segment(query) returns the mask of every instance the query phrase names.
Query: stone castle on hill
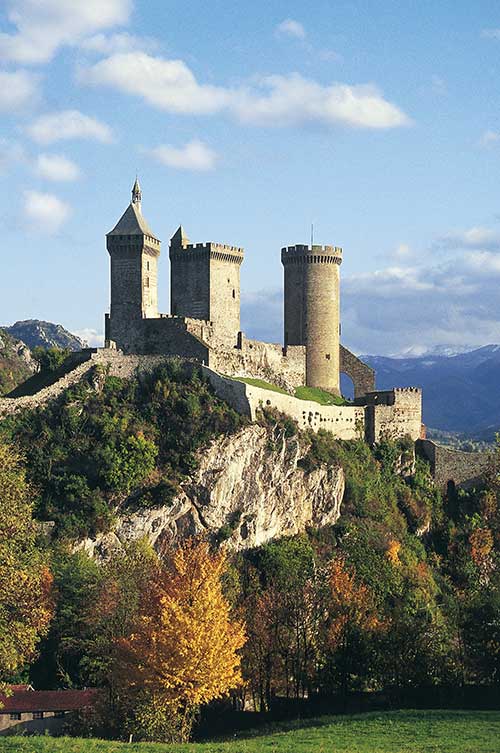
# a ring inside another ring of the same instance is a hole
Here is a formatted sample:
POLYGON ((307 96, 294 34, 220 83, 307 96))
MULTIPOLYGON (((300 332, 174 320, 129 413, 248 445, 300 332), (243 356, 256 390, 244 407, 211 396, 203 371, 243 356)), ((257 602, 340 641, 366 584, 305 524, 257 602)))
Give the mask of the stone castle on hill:
POLYGON ((333 246, 297 245, 281 249, 281 258, 284 269, 284 345, 249 340, 240 329, 240 270, 245 251, 240 247, 211 242, 192 244, 181 226, 171 238, 169 252, 171 268, 171 314, 158 313, 158 261, 161 245, 142 214, 142 192, 137 179, 132 190, 132 200, 117 224, 106 236, 111 265, 111 306, 105 322, 106 348, 142 356, 178 356, 197 361, 212 371, 228 376, 260 378, 284 388, 290 395, 266 392, 266 402, 302 420, 298 423, 318 428, 315 423, 322 423, 340 436, 350 437, 362 420, 367 438, 374 438, 384 430, 419 438, 421 431, 421 391, 413 388, 376 392, 374 371, 340 344, 340 269, 343 249, 333 246), (304 402, 292 397, 294 388, 305 385, 340 395, 340 372, 347 374, 354 383, 355 406, 319 406, 305 418, 304 402), (327 408, 340 411, 339 416, 323 415, 327 408), (341 427, 348 426, 347 436, 341 427))

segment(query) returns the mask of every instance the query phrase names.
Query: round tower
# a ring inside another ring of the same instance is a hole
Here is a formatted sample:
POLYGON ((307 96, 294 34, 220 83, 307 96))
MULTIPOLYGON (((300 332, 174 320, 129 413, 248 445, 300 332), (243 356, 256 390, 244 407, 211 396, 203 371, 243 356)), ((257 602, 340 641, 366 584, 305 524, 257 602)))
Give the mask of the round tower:
POLYGON ((306 385, 321 388, 340 395, 340 265, 342 261, 342 249, 334 246, 306 245, 297 245, 281 249, 281 256, 284 267, 284 316, 285 348, 289 345, 306 345, 306 385))

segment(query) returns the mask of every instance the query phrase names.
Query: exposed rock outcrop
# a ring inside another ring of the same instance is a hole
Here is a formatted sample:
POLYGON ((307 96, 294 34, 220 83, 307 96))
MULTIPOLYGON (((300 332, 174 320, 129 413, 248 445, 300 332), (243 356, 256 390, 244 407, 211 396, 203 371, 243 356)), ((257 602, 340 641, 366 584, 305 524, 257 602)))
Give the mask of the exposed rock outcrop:
POLYGON ((309 526, 320 527, 334 524, 338 520, 344 491, 345 479, 342 468, 322 466, 306 474, 299 464, 308 448, 298 437, 285 438, 280 434, 276 439, 271 429, 253 424, 233 436, 217 438, 201 455, 199 467, 192 477, 184 482, 181 490, 171 505, 119 515, 114 531, 82 542, 80 546, 96 557, 104 558, 114 549, 131 540, 146 536, 159 551, 180 537, 203 532, 210 534, 235 550, 257 546, 275 537, 297 534, 309 526))

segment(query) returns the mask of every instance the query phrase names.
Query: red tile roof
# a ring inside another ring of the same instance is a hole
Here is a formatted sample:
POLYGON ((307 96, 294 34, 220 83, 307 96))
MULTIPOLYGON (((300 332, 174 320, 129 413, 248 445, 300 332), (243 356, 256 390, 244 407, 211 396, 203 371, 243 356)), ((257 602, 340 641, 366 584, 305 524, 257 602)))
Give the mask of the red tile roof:
POLYGON ((30 690, 14 690, 15 686, 11 686, 14 691, 12 695, 5 697, 0 697, 0 714, 7 713, 20 713, 42 711, 73 711, 87 707, 95 703, 100 691, 95 689, 79 690, 36 691, 30 690))

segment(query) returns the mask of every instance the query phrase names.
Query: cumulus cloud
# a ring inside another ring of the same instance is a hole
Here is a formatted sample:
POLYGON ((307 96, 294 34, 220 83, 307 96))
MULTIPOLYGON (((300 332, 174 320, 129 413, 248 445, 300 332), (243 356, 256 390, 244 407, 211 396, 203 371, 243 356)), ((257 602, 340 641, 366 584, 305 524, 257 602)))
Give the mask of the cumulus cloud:
POLYGON ((15 33, 0 33, 0 59, 30 64, 48 63, 61 46, 78 44, 82 39, 100 30, 127 23, 132 7, 132 0, 44 0, 7 0, 7 18, 16 29, 15 33))
POLYGON ((12 165, 22 162, 27 162, 27 156, 24 147, 19 142, 10 139, 0 138, 0 174, 6 173, 12 165))
POLYGON ((433 245, 438 248, 451 249, 479 249, 500 250, 500 232, 485 227, 477 226, 466 230, 460 231, 454 231, 439 237, 433 245))
POLYGON ((30 73, 21 70, 19 71, 0 71, 0 112, 8 112, 15 111, 37 101, 38 97, 38 78, 30 73))
POLYGON ((158 46, 157 40, 147 37, 142 37, 133 35, 127 32, 122 32, 108 35, 101 33, 83 40, 80 45, 81 49, 90 52, 107 55, 140 50, 143 51, 154 51, 158 46))
POLYGON ((276 28, 277 35, 292 37, 300 39, 304 39, 306 36, 306 32, 303 25, 299 22, 295 20, 291 19, 286 19, 279 24, 276 28))
POLYGON ((49 113, 39 117, 27 130, 30 136, 39 143, 48 144, 61 140, 80 139, 90 139, 109 144, 113 139, 112 131, 107 125, 96 119, 86 115, 76 110, 66 110, 58 112, 49 113))
MULTIPOLYGON (((474 248, 481 234, 466 231, 453 248, 453 254, 438 257, 434 254, 420 255, 418 263, 401 258, 398 264, 356 274, 342 275, 341 297, 343 342, 355 352, 387 355, 424 353, 444 345, 459 349, 465 345, 478 347, 487 343, 500 343, 500 315, 498 290, 500 286, 500 249, 474 248)), ((282 289, 246 294, 242 299, 242 325, 248 335, 276 342, 282 340, 282 289)), ((491 241, 491 236, 483 233, 483 238, 491 241)))
POLYGON ((64 156, 59 154, 40 154, 37 159, 36 164, 37 173, 42 177, 54 181, 68 182, 76 180, 80 177, 80 169, 76 163, 64 156))
POLYGON ((74 334, 90 347, 102 347, 104 344, 104 334, 95 329, 91 328, 84 328, 84 329, 75 331, 74 334))
POLYGON ((193 140, 180 147, 176 147, 169 145, 160 145, 148 152, 151 156, 161 163, 168 167, 197 171, 208 171, 214 169, 217 157, 216 153, 203 142, 199 140, 193 140))
POLYGON ((181 60, 172 60, 137 52, 112 55, 80 71, 79 80, 89 85, 104 85, 141 97, 149 104, 169 112, 181 114, 210 114, 227 112, 243 122, 258 125, 285 125, 309 122, 322 122, 329 125, 337 123, 353 126, 378 129, 407 125, 411 122, 407 115, 395 105, 386 100, 378 88, 371 85, 351 85, 335 83, 325 86, 298 74, 266 76, 250 86, 231 88, 199 83, 190 68, 181 60))
POLYGON ((57 232, 68 217, 70 213, 70 208, 68 204, 52 194, 28 190, 24 192, 24 211, 27 219, 35 229, 48 234, 53 234, 57 232))

